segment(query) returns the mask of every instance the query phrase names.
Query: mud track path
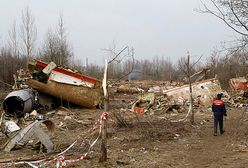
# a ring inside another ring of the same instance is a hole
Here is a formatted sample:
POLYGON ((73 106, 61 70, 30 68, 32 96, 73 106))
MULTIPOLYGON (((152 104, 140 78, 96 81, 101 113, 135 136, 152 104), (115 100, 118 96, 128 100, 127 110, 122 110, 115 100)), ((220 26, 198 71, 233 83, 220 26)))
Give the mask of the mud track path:
POLYGON ((226 131, 223 135, 220 135, 218 129, 218 136, 213 136, 213 119, 210 119, 210 121, 205 127, 198 130, 195 136, 193 136, 188 139, 189 147, 186 151, 187 154, 185 159, 188 163, 186 167, 224 167, 248 167, 248 159, 247 137, 247 132, 248 128, 247 117, 248 114, 242 111, 238 110, 229 111, 228 118, 224 122, 224 127, 226 131))

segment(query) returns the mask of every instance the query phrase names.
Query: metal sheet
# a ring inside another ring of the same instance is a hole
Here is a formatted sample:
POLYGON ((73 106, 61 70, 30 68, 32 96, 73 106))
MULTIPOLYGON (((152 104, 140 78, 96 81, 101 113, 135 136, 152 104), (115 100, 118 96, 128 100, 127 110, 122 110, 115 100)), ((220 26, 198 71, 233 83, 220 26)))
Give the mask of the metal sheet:
POLYGON ((49 80, 47 83, 44 83, 34 80, 31 79, 27 81, 27 84, 33 88, 39 91, 56 97, 69 102, 82 106, 91 108, 95 107, 100 104, 101 104, 102 100, 102 92, 99 85, 98 86, 97 84, 95 88, 91 88, 82 86, 78 86, 61 83, 49 80))

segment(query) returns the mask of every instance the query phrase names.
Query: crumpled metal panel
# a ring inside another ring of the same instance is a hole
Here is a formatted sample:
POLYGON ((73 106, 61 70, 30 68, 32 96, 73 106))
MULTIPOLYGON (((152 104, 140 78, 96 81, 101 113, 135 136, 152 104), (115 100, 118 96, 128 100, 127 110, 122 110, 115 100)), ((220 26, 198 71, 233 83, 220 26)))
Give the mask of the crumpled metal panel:
MULTIPOLYGON (((199 82, 193 83, 192 86, 192 94, 195 101, 199 101, 199 104, 206 106, 210 106, 211 105, 213 100, 217 93, 223 92, 221 88, 220 82, 216 79, 215 78, 213 79, 206 80, 199 82)), ((171 96, 174 100, 178 100, 183 98, 185 101, 189 99, 189 94, 190 96, 189 90, 189 86, 187 85, 183 85, 185 86, 177 87, 169 90, 165 90, 162 92, 168 96, 171 96)))
POLYGON ((95 107, 100 104, 101 104, 102 100, 102 92, 99 86, 95 88, 92 88, 80 86, 71 85, 62 83, 59 83, 54 81, 50 81, 50 80, 46 83, 39 82, 39 81, 31 79, 27 81, 27 84, 33 88, 39 91, 56 97, 63 100, 79 105, 85 107, 91 108, 95 107))
POLYGON ((248 90, 248 82, 246 78, 244 77, 240 77, 238 78, 233 78, 229 80, 229 85, 232 90, 248 90))
POLYGON ((33 77, 34 78, 26 80, 26 84, 40 92, 44 93, 75 104, 85 107, 92 108, 102 104, 103 92, 101 86, 101 81, 91 77, 74 72, 72 70, 63 68, 57 67, 51 70, 51 73, 47 74, 42 73, 42 70, 48 66, 48 64, 41 61, 29 62, 29 69, 33 77))
POLYGON ((4 151, 9 152, 12 150, 17 143, 24 144, 35 134, 36 136, 43 145, 47 148, 47 152, 51 152, 53 149, 53 144, 48 135, 40 128, 40 124, 42 123, 45 124, 48 129, 48 131, 52 132, 54 130, 54 126, 55 127, 53 122, 49 120, 41 121, 40 121, 37 120, 32 123, 24 128, 15 136, 7 143, 4 149, 4 151))

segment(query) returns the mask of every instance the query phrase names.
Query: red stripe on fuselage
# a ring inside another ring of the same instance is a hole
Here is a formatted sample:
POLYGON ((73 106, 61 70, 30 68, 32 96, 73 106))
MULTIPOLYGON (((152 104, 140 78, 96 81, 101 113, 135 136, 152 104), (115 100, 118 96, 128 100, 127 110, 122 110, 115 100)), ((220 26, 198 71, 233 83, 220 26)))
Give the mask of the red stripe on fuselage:
MULTIPOLYGON (((94 84, 98 81, 96 79, 83 75, 82 75, 72 72, 62 69, 58 68, 56 68, 52 70, 69 76, 70 76, 80 79, 84 81, 86 81, 94 84)), ((48 64, 41 61, 36 61, 36 65, 41 67, 44 68, 48 65, 48 64)))

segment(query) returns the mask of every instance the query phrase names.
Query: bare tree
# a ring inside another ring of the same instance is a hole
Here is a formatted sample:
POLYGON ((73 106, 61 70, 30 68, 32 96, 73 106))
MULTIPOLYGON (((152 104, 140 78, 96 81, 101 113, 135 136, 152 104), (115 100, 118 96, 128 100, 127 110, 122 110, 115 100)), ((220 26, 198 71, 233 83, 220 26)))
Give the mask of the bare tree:
POLYGON ((191 73, 190 68, 191 70, 190 65, 190 54, 188 53, 186 65, 187 69, 187 75, 189 83, 190 98, 190 107, 189 107, 191 114, 191 120, 190 118, 191 124, 194 124, 194 118, 193 103, 192 89, 191 78, 191 73))
POLYGON ((182 57, 178 62, 178 67, 183 73, 187 78, 187 81, 189 85, 189 94, 190 92, 189 99, 190 104, 189 109, 189 113, 191 113, 191 117, 190 120, 191 124, 194 124, 194 114, 193 105, 192 86, 193 78, 199 74, 199 72, 195 73, 197 71, 194 68, 199 62, 202 57, 201 55, 194 63, 191 63, 190 59, 191 57, 189 52, 188 51, 187 58, 182 57))
POLYGON ((8 44, 13 56, 15 56, 19 57, 18 38, 16 27, 16 23, 15 20, 12 27, 13 28, 9 30, 9 39, 8 44))
POLYGON ((55 32, 51 31, 53 30, 48 30, 45 41, 42 48, 40 52, 41 56, 42 59, 49 62, 52 61, 56 63, 58 65, 68 65, 70 62, 71 57, 73 56, 73 52, 72 52, 67 40, 66 33, 64 25, 64 23, 62 15, 60 15, 57 28, 55 32))
POLYGON ((236 52, 230 55, 226 55, 222 56, 218 55, 220 53, 216 51, 214 51, 212 55, 207 62, 207 64, 210 68, 211 69, 211 73, 208 74, 210 78, 217 76, 221 83, 222 87, 222 88, 227 89, 229 88, 229 80, 232 78, 243 76, 244 76, 247 74, 248 70, 248 53, 246 52, 241 52, 243 51, 236 52))
POLYGON ((110 61, 108 61, 110 73, 108 71, 110 77, 116 77, 119 79, 117 80, 123 79, 123 78, 128 76, 134 69, 134 61, 135 63, 134 54, 134 50, 132 46, 131 48, 128 46, 125 47, 119 51, 116 51, 116 48, 115 43, 113 47, 108 49, 104 49, 104 51, 106 51, 110 53, 110 61), (125 60, 126 58, 127 67, 123 68, 124 70, 121 71, 120 68, 123 63, 125 60), (130 61, 131 59, 131 63, 130 61))
POLYGON ((36 27, 34 23, 35 20, 31 13, 30 9, 27 6, 24 11, 22 11, 21 19, 22 19, 20 27, 20 35, 23 45, 23 55, 27 56, 28 59, 32 58, 34 55, 34 51, 35 43, 37 35, 37 31, 36 27))
POLYGON ((26 64, 26 57, 18 57, 12 54, 12 52, 9 47, 3 47, 1 48, 0 49, 0 82, 0 87, 3 86, 9 86, 11 85, 13 81, 13 76, 11 76, 17 72, 15 71, 21 68, 24 68, 26 64), (3 84, 5 85, 1 85, 1 84, 5 83, 3 84))
POLYGON ((56 63, 57 65, 60 62, 59 57, 60 56, 59 49, 59 40, 57 36, 50 30, 49 29, 46 35, 46 39, 40 54, 42 59, 48 62, 52 61, 56 63))
POLYGON ((224 23, 234 31, 243 36, 239 39, 239 43, 238 48, 242 50, 247 49, 248 39, 248 1, 242 0, 206 0, 201 1, 203 5, 203 9, 198 10, 203 13, 208 13, 213 15, 224 22, 224 23), (206 2, 210 2, 210 4, 208 3, 206 2))
POLYGON ((248 0, 201 0, 203 8, 199 10, 200 12, 214 15, 217 18, 224 22, 228 27, 241 36, 233 42, 232 47, 228 47, 228 48, 224 46, 224 50, 220 52, 221 53, 225 53, 223 57, 217 57, 214 55, 220 54, 215 52, 211 57, 209 61, 212 69, 214 73, 213 75, 217 74, 224 88, 228 88, 228 83, 229 79, 235 77, 244 75, 244 73, 247 73, 248 63, 247 51, 248 47, 248 0))
POLYGON ((190 103, 189 108, 189 112, 191 115, 190 121, 192 125, 193 123, 194 125, 194 117, 193 104, 192 87, 192 83, 191 78, 193 66, 192 65, 190 62, 190 56, 189 51, 187 57, 188 58, 181 58, 178 62, 178 66, 182 72, 183 72, 185 76, 186 75, 189 85, 189 93, 190 91, 189 99, 190 103))
POLYGON ((66 34, 66 30, 64 26, 64 21, 63 16, 64 15, 60 14, 58 22, 57 32, 59 45, 59 64, 62 65, 68 65, 70 61, 70 60, 73 56, 73 54, 68 43, 67 37, 66 34))

